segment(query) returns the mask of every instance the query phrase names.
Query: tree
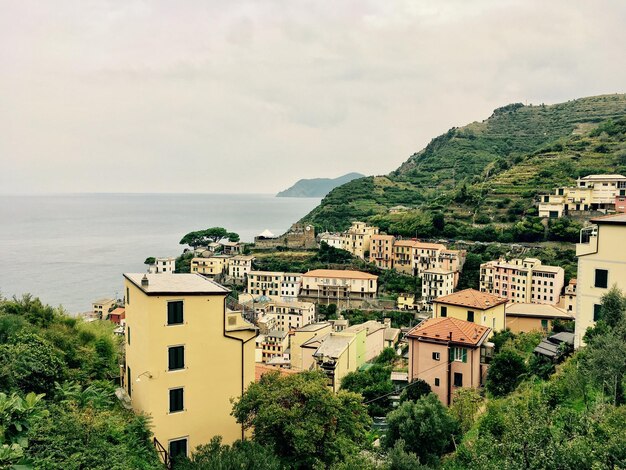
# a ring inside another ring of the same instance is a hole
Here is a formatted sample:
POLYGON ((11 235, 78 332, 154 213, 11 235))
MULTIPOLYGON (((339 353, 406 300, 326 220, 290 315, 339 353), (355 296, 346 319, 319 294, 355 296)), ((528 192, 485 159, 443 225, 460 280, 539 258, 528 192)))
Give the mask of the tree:
POLYGON ((395 349, 391 347, 385 347, 381 352, 375 359, 374 362, 377 364, 386 365, 392 364, 396 360, 397 356, 395 349))
POLYGON ((400 402, 411 401, 416 401, 432 392, 430 385, 425 381, 421 379, 416 379, 403 389, 400 395, 400 402))
POLYGON ((459 423, 462 433, 466 433, 474 425, 478 413, 484 401, 484 400, 476 390, 472 388, 460 388, 454 391, 452 406, 450 408, 452 415, 456 418, 459 423))
POLYGON ((179 243, 183 245, 189 245, 195 248, 202 245, 205 245, 210 242, 216 242, 223 238, 227 238, 231 241, 239 241, 239 235, 233 232, 227 232, 227 230, 221 227, 213 227, 203 230, 195 231, 187 233, 180 241, 179 243))
POLYGON ((388 430, 382 442, 383 446, 389 449, 394 447, 395 443, 401 439, 405 441, 406 451, 415 453, 420 460, 428 465, 437 465, 439 458, 453 448, 454 439, 459 433, 459 425, 457 421, 443 405, 435 394, 430 394, 414 402, 406 401, 388 415, 388 430))
POLYGON ((342 380, 340 389, 361 394, 366 403, 372 400, 377 399, 366 405, 370 416, 384 416, 392 409, 392 404, 390 395, 393 391, 394 387, 390 377, 391 372, 391 368, 380 364, 375 364, 365 371, 357 371, 348 373, 342 380))
POLYGON ((488 370, 486 384, 486 388, 493 396, 503 396, 513 391, 521 381, 524 375, 528 372, 527 367, 522 356, 511 350, 505 350, 495 355, 488 370))
POLYGON ((602 296, 601 301, 600 317, 610 328, 614 328, 625 318, 626 304, 626 296, 623 295, 621 290, 615 284, 607 293, 602 296))
POLYGON ((7 390, 21 390, 26 392, 45 393, 53 389, 55 382, 61 382, 65 376, 66 368, 59 351, 54 348, 50 343, 35 333, 20 333, 11 339, 10 343, 0 346, 0 388, 7 390))
POLYGON ((251 384, 244 394, 234 402, 232 415, 247 429, 253 429, 253 441, 270 448, 288 465, 294 468, 309 468, 322 465, 328 466, 344 459, 349 455, 356 453, 365 442, 371 421, 364 406, 360 395, 342 390, 335 394, 327 387, 327 378, 324 373, 315 371, 283 376, 278 373, 263 374, 259 382, 251 384))
POLYGON ((35 421, 47 413, 41 402, 43 394, 37 395, 33 393, 29 393, 23 398, 14 392, 9 396, 4 393, 0 392, 0 468, 9 468, 10 465, 17 464, 24 454, 24 449, 28 447, 28 441, 27 437, 29 429, 35 421))
POLYGON ((147 257, 144 262, 144 264, 148 265, 152 265, 155 264, 156 260, 156 258, 154 257, 147 257))
POLYGON ((613 330, 607 333, 594 337, 591 343, 589 343, 581 361, 583 372, 587 378, 601 390, 609 396, 615 405, 619 405, 625 403, 624 389, 624 379, 626 376, 626 342, 623 336, 613 330))
POLYGON ((237 441, 231 446, 221 444, 222 436, 216 436, 207 444, 199 446, 193 451, 190 459, 177 463, 176 470, 229 470, 233 469, 246 470, 282 470, 287 468, 271 450, 253 441, 237 441))

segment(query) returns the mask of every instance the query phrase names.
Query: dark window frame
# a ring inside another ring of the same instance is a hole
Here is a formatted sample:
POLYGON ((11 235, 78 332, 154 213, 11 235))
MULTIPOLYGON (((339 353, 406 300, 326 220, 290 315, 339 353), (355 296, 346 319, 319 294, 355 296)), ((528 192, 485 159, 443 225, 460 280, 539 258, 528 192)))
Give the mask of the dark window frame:
POLYGON ((174 301, 167 301, 167 325, 170 326, 180 325, 184 324, 184 302, 181 300, 174 301))
POLYGON ((455 372, 454 375, 454 386, 457 387, 463 387, 463 374, 458 372, 455 372))
POLYGON ((440 306, 440 316, 443 317, 447 317, 447 306, 440 306))
POLYGON ((595 270, 594 283, 594 287, 599 288, 608 288, 608 271, 609 270, 596 268, 595 270))
POLYGON ((185 411, 184 404, 184 387, 179 387, 175 388, 169 389, 169 413, 176 413, 180 412, 185 411))
POLYGON ((176 345, 174 346, 168 346, 168 371, 185 370, 185 345, 176 345))

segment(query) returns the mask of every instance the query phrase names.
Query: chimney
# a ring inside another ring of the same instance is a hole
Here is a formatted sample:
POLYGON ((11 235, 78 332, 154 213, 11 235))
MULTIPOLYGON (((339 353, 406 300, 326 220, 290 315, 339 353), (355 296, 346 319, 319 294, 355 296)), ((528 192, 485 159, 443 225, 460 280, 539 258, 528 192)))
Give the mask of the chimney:
POLYGON ((146 274, 145 273, 141 281, 141 286, 144 287, 148 287, 149 283, 149 281, 146 274))

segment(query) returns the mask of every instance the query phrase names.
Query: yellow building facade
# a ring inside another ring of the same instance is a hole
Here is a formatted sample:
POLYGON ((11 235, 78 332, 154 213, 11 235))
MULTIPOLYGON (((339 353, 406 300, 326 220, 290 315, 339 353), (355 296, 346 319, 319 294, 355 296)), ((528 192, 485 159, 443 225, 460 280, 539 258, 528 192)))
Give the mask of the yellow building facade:
POLYGON ((229 290, 199 274, 124 274, 126 300, 126 360, 123 377, 123 385, 131 399, 133 410, 151 415, 151 427, 159 448, 166 451, 168 457, 189 453, 199 445, 207 443, 216 435, 221 435, 227 444, 243 437, 243 429, 230 414, 232 406, 230 399, 239 397, 255 377, 255 344, 256 328, 244 320, 239 313, 225 310, 225 300, 229 290))
POLYGON ((576 292, 576 301, 575 344, 576 348, 584 344, 583 338, 587 329, 595 324, 600 312, 601 298, 614 285, 626 293, 626 252, 623 245, 626 240, 626 214, 620 214, 590 220, 593 225, 582 230, 580 241, 575 249, 578 257, 578 270, 576 292))
POLYGON ((466 289, 447 296, 437 298, 433 302, 433 318, 445 317, 454 318, 474 323, 491 329, 490 335, 494 332, 505 330, 506 324, 505 307, 508 299, 471 289, 466 289))

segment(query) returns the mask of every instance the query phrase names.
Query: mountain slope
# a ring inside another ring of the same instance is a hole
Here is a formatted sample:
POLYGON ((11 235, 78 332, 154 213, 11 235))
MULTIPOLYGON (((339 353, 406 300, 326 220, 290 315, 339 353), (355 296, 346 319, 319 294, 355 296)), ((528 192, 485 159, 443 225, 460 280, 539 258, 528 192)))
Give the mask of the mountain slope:
POLYGON ((353 172, 334 179, 328 178, 301 179, 289 188, 278 193, 275 197, 324 197, 335 188, 356 179, 364 177, 365 175, 353 172))
POLYGON ((420 227, 419 219, 439 211, 443 212, 452 224, 463 221, 475 226, 477 215, 483 214, 493 223, 513 222, 523 215, 532 215, 533 199, 539 191, 572 182, 580 174, 603 172, 626 172, 624 135, 618 132, 612 135, 594 130, 610 119, 614 121, 626 117, 626 94, 589 97, 553 105, 528 106, 513 104, 496 109, 488 119, 459 128, 453 128, 430 142, 425 149, 413 155, 395 171, 388 175, 362 178, 336 188, 322 200, 321 204, 303 219, 323 229, 343 230, 355 219, 374 220, 384 226, 391 220, 402 218, 409 229, 420 227), (415 208, 407 215, 390 215, 387 210, 396 204, 415 208))

